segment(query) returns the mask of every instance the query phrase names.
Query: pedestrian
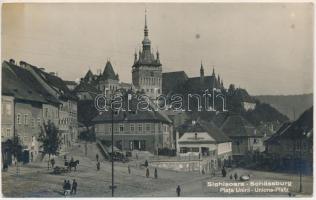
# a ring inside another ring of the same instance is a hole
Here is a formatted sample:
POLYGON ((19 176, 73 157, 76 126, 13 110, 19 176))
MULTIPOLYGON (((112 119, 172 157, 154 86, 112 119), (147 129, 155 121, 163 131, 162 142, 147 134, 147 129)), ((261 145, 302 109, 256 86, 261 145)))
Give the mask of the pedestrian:
POLYGON ((138 160, 138 153, 136 153, 136 160, 138 160))
POLYGON ((148 167, 148 161, 146 159, 144 165, 146 167, 148 167))
POLYGON ((67 188, 69 191, 70 193, 71 188, 71 184, 69 179, 67 182, 67 188))
POLYGON ((180 195, 181 189, 179 185, 178 185, 176 189, 177 196, 180 197, 180 195))
POLYGON ((211 175, 213 176, 217 175, 215 174, 215 170, 212 166, 212 170, 211 175))
POLYGON ((149 178, 149 170, 150 169, 146 168, 146 178, 149 178))
POLYGON ((77 183, 75 179, 74 178, 72 185, 71 194, 76 194, 77 188, 77 183))
POLYGON ((235 172, 234 177, 236 181, 238 178, 237 172, 235 172))
POLYGON ((99 160, 99 156, 100 155, 96 154, 96 159, 98 163, 99 160))
POLYGON ((101 170, 100 169, 100 162, 97 162, 97 171, 101 170))
POLYGON ((159 178, 158 177, 157 168, 155 168, 154 175, 155 179, 159 178))
POLYGON ((226 177, 226 171, 224 167, 222 169, 222 176, 225 177, 226 177))
POLYGON ((129 164, 128 167, 128 173, 131 174, 131 170, 129 164))
POLYGON ((65 185, 65 194, 64 192, 65 196, 69 194, 70 194, 71 189, 71 185, 69 180, 68 180, 65 185))
POLYGON ((64 155, 64 165, 67 166, 68 166, 67 157, 68 156, 64 155))
POLYGON ((63 185, 63 189, 64 197, 66 194, 66 189, 67 183, 65 179, 63 185))
POLYGON ((55 162, 54 158, 52 158, 51 161, 52 168, 54 168, 55 162))
POLYGON ((205 173, 205 169, 203 167, 202 172, 203 176, 205 173))
POLYGON ((234 179, 233 178, 233 175, 231 173, 230 175, 230 180, 234 179))

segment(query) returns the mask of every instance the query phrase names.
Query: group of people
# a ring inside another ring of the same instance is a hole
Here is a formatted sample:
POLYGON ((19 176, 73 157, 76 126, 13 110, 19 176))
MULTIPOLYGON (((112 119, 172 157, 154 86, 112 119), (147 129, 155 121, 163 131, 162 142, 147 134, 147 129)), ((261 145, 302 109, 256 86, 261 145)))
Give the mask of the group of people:
POLYGON ((65 196, 69 194, 76 194, 78 184, 77 183, 75 179, 74 178, 72 185, 71 184, 69 180, 68 181, 64 180, 63 188, 64 192, 64 194, 65 196))
MULTIPOLYGON (((158 173, 157 168, 155 168, 154 173, 154 178, 157 179, 158 177, 158 173)), ((146 175, 145 173, 147 179, 148 177, 149 179, 150 174, 148 166, 146 169, 146 175)))
POLYGON ((236 171, 233 176, 231 173, 230 177, 231 181, 234 177, 235 180, 238 180, 238 175, 236 171))

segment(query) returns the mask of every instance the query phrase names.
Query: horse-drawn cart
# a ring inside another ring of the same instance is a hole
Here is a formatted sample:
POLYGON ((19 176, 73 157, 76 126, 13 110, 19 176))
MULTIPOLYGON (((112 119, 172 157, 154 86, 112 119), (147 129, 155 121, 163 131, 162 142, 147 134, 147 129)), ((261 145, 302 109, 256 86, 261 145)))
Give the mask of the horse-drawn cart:
POLYGON ((53 170, 53 174, 57 174, 55 175, 65 173, 69 172, 68 168, 56 166, 53 170))

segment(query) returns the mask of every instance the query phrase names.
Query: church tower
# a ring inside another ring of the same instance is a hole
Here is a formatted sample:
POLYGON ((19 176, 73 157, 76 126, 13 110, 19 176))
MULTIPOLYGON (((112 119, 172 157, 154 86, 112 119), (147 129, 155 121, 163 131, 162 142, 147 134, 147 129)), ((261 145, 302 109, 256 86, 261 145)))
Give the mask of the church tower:
POLYGON ((132 81, 134 86, 136 90, 144 92, 148 96, 152 99, 154 99, 158 96, 162 94, 162 66, 160 62, 159 53, 157 50, 156 54, 156 58, 153 54, 151 48, 151 42, 148 35, 149 32, 147 24, 147 14, 145 10, 145 21, 144 34, 144 38, 142 42, 142 50, 139 50, 139 54, 137 59, 137 55, 135 52, 134 59, 134 63, 132 67, 132 81))
POLYGON ((204 70, 203 65, 201 60, 200 74, 200 77, 201 83, 204 83, 204 70))

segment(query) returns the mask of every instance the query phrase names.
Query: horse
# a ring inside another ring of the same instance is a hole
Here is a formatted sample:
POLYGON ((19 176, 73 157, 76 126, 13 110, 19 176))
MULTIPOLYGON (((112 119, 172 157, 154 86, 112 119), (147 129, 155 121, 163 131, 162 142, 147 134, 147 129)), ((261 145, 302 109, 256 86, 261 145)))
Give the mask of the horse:
POLYGON ((75 161, 69 162, 68 165, 68 169, 70 172, 72 168, 76 169, 74 170, 75 172, 78 164, 79 164, 79 160, 77 160, 75 161))

